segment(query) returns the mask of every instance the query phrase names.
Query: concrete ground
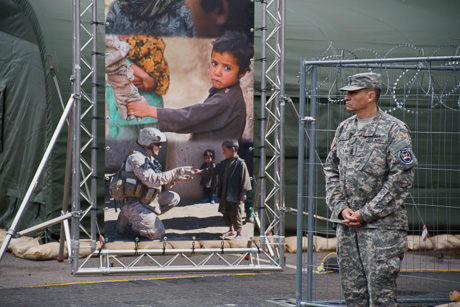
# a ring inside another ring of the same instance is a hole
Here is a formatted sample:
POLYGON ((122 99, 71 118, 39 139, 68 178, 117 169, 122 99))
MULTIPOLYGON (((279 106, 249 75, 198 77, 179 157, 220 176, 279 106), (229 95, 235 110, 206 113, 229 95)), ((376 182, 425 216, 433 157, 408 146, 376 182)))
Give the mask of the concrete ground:
MULTIPOLYGON (((70 265, 67 261, 59 262, 54 260, 34 261, 18 258, 7 252, 0 263, 0 306, 113 306, 280 306, 295 306, 296 286, 296 254, 286 254, 286 265, 284 271, 270 272, 220 272, 192 273, 188 272, 168 273, 137 273, 106 275, 72 275, 70 265)), ((413 272, 410 268, 417 263, 432 260, 423 255, 409 253, 406 257, 404 269, 398 282, 398 293, 405 303, 400 306, 436 306, 447 302, 451 291, 460 289, 459 259, 445 259, 434 266, 432 271, 413 272)), ((338 272, 327 274, 313 274, 312 287, 313 302, 327 301, 334 306, 339 306, 341 301, 338 272)), ((314 253, 314 269, 327 254, 323 253, 314 253)), ((306 273, 302 277, 302 299, 306 300, 306 273)))

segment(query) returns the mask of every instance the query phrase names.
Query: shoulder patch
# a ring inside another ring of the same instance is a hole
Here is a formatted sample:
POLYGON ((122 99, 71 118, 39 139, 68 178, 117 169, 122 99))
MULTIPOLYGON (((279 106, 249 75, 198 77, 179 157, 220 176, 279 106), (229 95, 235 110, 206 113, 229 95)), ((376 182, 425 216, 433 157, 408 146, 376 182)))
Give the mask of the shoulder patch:
POLYGON ((409 165, 414 161, 414 156, 411 150, 407 148, 403 148, 405 149, 401 149, 397 154, 398 158, 402 164, 409 165))

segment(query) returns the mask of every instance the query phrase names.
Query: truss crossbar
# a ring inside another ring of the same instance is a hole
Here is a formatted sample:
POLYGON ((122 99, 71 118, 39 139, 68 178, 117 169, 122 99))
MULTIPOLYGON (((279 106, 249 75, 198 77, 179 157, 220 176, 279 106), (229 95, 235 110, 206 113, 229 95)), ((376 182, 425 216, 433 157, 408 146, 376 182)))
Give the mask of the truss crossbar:
POLYGON ((261 252, 259 248, 233 248, 227 249, 213 248, 203 249, 171 249, 167 250, 159 249, 125 250, 109 250, 105 249, 94 252, 85 259, 75 274, 101 274, 136 272, 169 272, 192 271, 213 271, 217 270, 232 271, 264 271, 269 270, 274 271, 283 269, 272 256, 265 252, 261 252), (92 257, 99 257, 99 266, 95 268, 86 268, 84 267, 92 257), (131 257, 135 257, 134 261, 131 257))

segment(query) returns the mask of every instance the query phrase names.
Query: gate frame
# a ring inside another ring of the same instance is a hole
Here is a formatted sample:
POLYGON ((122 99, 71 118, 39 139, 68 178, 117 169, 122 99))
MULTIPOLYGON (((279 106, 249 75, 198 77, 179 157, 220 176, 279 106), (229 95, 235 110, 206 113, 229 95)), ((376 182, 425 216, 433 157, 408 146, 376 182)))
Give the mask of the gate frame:
MULTIPOLYGON (((435 57, 414 57, 370 59, 336 60, 318 60, 314 59, 307 61, 304 57, 300 61, 299 118, 298 157, 298 181, 297 190, 298 194, 297 201, 297 233, 296 276, 296 306, 328 306, 312 302, 313 256, 313 220, 314 216, 313 205, 316 195, 314 194, 315 178, 315 169, 316 147, 315 143, 316 135, 316 106, 318 98, 316 91, 318 76, 318 67, 347 67, 358 68, 415 69, 444 70, 459 70, 460 68, 442 66, 438 67, 433 66, 425 67, 421 62, 460 61, 460 56, 439 56, 435 57), (307 292, 306 302, 302 300, 302 273, 303 269, 302 254, 303 224, 303 215, 299 212, 307 212, 308 216, 307 221, 307 292), (305 117, 307 70, 311 70, 310 116, 305 117), (307 166, 308 170, 308 189, 306 198, 308 203, 307 210, 304 210, 304 179, 305 174, 303 166, 306 159, 305 154, 306 147, 309 151, 307 166), (387 63, 400 63, 402 62, 415 62, 418 64, 412 66, 404 65, 384 65, 387 63), (309 134, 309 141, 307 145, 304 136, 309 134), (308 133, 305 126, 308 122, 308 133)), ((410 300, 411 304, 416 301, 410 300)))

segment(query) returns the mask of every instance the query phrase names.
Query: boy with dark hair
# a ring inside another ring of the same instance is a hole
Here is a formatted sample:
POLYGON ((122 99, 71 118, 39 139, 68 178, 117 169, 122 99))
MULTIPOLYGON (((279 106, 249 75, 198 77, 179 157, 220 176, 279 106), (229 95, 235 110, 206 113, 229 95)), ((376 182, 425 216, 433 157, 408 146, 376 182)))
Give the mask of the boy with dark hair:
POLYGON ((191 171, 192 174, 200 174, 204 177, 212 177, 218 175, 219 180, 218 184, 219 212, 223 214, 225 223, 229 228, 228 232, 224 233, 221 237, 224 239, 235 235, 234 240, 243 239, 242 234, 243 216, 242 218, 243 208, 243 202, 247 199, 246 192, 251 190, 251 186, 248 169, 244 161, 238 157, 237 152, 239 146, 237 140, 227 140, 222 143, 222 149, 226 159, 215 166, 203 170, 197 169, 191 171))
POLYGON ((214 41, 209 72, 213 87, 209 90, 210 96, 201 104, 197 104, 178 109, 162 108, 157 108, 144 103, 128 103, 128 114, 143 117, 152 117, 158 119, 159 127, 163 132, 191 133, 191 140, 228 139, 241 139, 246 124, 246 106, 241 88, 238 81, 250 71, 250 65, 253 54, 253 46, 245 34, 236 32, 228 32, 214 41))

